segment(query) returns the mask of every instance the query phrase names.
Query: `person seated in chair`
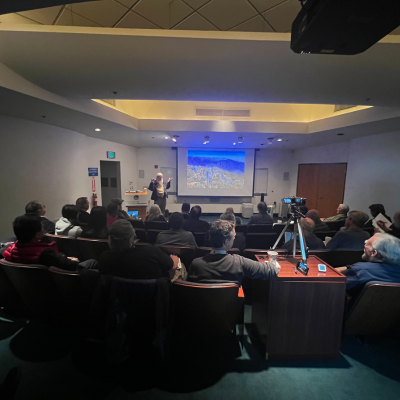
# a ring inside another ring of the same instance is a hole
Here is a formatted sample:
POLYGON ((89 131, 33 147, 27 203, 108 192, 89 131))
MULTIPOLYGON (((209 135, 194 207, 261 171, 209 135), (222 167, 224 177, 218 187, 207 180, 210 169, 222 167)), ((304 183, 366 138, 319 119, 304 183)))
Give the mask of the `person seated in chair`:
POLYGON ((124 201, 124 200, 117 198, 113 198, 112 200, 111 198, 111 203, 114 203, 118 205, 118 219, 120 219, 133 220, 133 219, 126 211, 122 209, 122 204, 124 201))
POLYGON ((319 232, 328 231, 330 230, 328 225, 325 223, 321 221, 320 216, 318 210, 312 209, 310 209, 305 215, 306 217, 311 219, 314 221, 315 225, 313 232, 319 232))
POLYGON ((386 215, 386 212, 384 206, 381 204, 373 204, 369 206, 369 207, 372 218, 371 218, 365 223, 364 227, 371 227, 373 226, 372 222, 374 218, 381 214, 391 222, 392 222, 390 217, 386 215))
MULTIPOLYGON (((311 218, 300 218, 300 224, 305 240, 307 246, 309 250, 316 250, 325 249, 324 242, 316 236, 313 232, 315 224, 311 218)), ((285 249, 289 251, 293 250, 293 238, 283 245, 280 249, 285 249)), ((296 249, 299 250, 301 249, 300 245, 299 236, 297 236, 296 243, 296 249)))
POLYGON ((267 212, 268 208, 265 202, 260 202, 257 206, 259 213, 258 215, 251 216, 250 220, 249 220, 248 224, 273 224, 273 221, 271 217, 267 212))
POLYGON ((336 211, 337 211, 337 214, 334 216, 323 219, 324 222, 335 221, 345 220, 349 211, 349 207, 348 206, 343 204, 339 204, 339 205, 336 211))
MULTIPOLYGON (((235 215, 234 212, 234 211, 233 207, 230 207, 226 208, 225 214, 226 213, 231 213, 235 215)), ((235 217, 236 221, 236 225, 242 225, 242 221, 240 217, 236 216, 235 217)), ((222 213, 221 215, 223 215, 222 213)))
POLYGON ((190 204, 185 202, 182 204, 181 211, 182 215, 183 215, 185 220, 189 219, 190 205, 190 204))
POLYGON ((169 256, 155 246, 150 244, 137 246, 134 245, 136 234, 130 222, 125 220, 118 220, 112 224, 109 230, 109 241, 110 249, 101 254, 99 262, 99 273, 106 275, 112 275, 128 279, 156 279, 160 278, 164 275, 162 274, 177 270, 179 258, 175 256, 169 256))
POLYGON ((200 219, 201 213, 202 215, 202 210, 200 206, 196 205, 191 208, 189 215, 189 219, 184 221, 183 229, 187 231, 194 232, 206 232, 208 231, 210 226, 208 222, 200 219))
POLYGON ((378 233, 365 241, 364 252, 362 257, 365 262, 360 262, 344 267, 336 268, 346 276, 346 291, 354 298, 359 294, 366 283, 371 281, 390 282, 400 282, 400 239, 387 234, 378 233))
POLYGON ((389 227, 387 227, 383 221, 377 221, 378 226, 385 231, 385 232, 398 238, 400 238, 400 211, 397 211, 394 216, 394 223, 389 227))
MULTIPOLYGON (((235 231, 235 238, 232 246, 233 248, 237 248, 242 251, 246 248, 246 238, 244 234, 244 233, 235 231)), ((236 218, 233 213, 229 212, 226 212, 220 216, 220 220, 224 220, 232 222, 236 227, 236 218)), ((209 242, 209 238, 210 240, 209 234, 207 238, 209 242)))
POLYGON ((156 204, 152 206, 151 206, 149 210, 149 212, 146 218, 146 221, 160 221, 167 222, 166 219, 162 213, 160 207, 156 204))
POLYGON ((44 230, 44 232, 50 234, 54 234, 55 232, 55 225, 53 221, 51 221, 45 217, 46 211, 46 207, 38 201, 35 200, 30 202, 26 205, 25 210, 26 215, 35 215, 40 217, 44 230))
POLYGON ((368 219, 368 215, 366 213, 359 211, 351 211, 346 219, 344 227, 339 231, 335 235, 327 244, 326 248, 331 250, 342 249, 363 249, 365 240, 370 239, 370 234, 362 229, 365 223, 368 219))
POLYGON ((87 269, 97 268, 98 264, 96 260, 89 260, 81 262, 76 258, 68 257, 58 252, 57 244, 53 241, 49 243, 42 241, 44 235, 44 231, 39 216, 23 215, 15 219, 13 223, 14 232, 18 240, 4 251, 3 256, 7 261, 24 264, 40 264, 48 267, 52 266, 67 270, 74 271, 81 267, 87 269))
POLYGON ((76 200, 76 207, 78 208, 79 212, 78 221, 81 226, 84 226, 88 224, 90 215, 88 212, 90 206, 89 201, 87 197, 81 197, 76 200))
POLYGON ((185 230, 183 230, 184 218, 182 214, 177 211, 170 216, 169 221, 170 230, 160 232, 157 237, 155 244, 176 246, 189 247, 197 249, 197 245, 193 233, 185 230))
POLYGON ((89 221, 86 227, 84 227, 81 237, 85 238, 98 239, 108 239, 107 218, 107 211, 105 207, 99 206, 94 206, 91 211, 89 221))
POLYGON ((80 236, 82 232, 82 228, 79 225, 78 220, 78 216, 79 212, 77 206, 68 204, 62 207, 62 216, 57 222, 55 226, 55 234, 58 235, 68 236, 76 238, 80 236))
POLYGON ((270 279, 276 277, 279 271, 273 263, 267 262, 260 263, 260 262, 248 259, 241 256, 228 254, 228 250, 232 248, 233 243, 235 239, 235 227, 232 222, 224 220, 218 220, 211 224, 210 231, 210 237, 212 249, 211 253, 203 257, 194 259, 189 268, 187 280, 193 282, 205 283, 226 282, 233 282, 241 286, 243 278, 247 277, 252 279, 256 279, 260 278, 264 280, 270 279))

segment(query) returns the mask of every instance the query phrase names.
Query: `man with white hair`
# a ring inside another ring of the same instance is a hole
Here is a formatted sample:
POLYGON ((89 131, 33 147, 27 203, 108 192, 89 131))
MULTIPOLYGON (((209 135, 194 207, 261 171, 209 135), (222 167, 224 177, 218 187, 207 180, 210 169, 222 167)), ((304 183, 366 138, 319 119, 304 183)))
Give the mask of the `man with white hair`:
POLYGON ((345 220, 349 211, 349 207, 348 206, 343 204, 339 204, 339 205, 336 211, 337 211, 337 214, 334 216, 323 219, 324 222, 334 221, 345 220))
POLYGON ((166 203, 168 196, 167 191, 170 187, 170 182, 173 178, 169 178, 167 182, 164 182, 162 173, 158 173, 155 179, 151 179, 148 189, 153 192, 151 198, 155 204, 159 206, 163 214, 165 213, 166 203))
POLYGON ((400 239, 387 234, 378 233, 365 241, 364 252, 362 257, 365 262, 359 262, 350 266, 338 268, 347 278, 346 288, 350 295, 354 296, 360 292, 365 283, 372 281, 391 282, 400 282, 400 239))

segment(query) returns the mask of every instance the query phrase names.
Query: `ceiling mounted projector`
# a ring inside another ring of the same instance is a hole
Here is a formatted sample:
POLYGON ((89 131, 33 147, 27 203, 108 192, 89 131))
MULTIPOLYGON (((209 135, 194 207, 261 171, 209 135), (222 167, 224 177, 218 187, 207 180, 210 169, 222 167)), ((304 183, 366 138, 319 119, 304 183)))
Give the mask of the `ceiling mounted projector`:
POLYGON ((304 5, 292 24, 291 48, 295 53, 304 54, 330 54, 353 55, 361 53, 365 51, 400 25, 400 1, 392 0, 308 0, 304 5))

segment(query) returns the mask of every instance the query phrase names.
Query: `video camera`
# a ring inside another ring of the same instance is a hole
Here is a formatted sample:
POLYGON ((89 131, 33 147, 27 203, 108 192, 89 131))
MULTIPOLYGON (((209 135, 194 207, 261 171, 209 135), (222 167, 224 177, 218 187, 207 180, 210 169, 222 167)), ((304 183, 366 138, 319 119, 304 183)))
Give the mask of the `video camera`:
POLYGON ((293 196, 288 196, 290 197, 284 198, 282 199, 282 203, 291 205, 300 206, 305 206, 306 204, 306 198, 297 197, 293 196))

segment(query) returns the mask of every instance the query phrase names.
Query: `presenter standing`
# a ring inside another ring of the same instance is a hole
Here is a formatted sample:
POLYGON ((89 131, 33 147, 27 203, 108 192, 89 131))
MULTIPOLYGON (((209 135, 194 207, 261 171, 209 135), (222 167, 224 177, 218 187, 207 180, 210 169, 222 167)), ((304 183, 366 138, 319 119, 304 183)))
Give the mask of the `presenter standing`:
POLYGON ((170 187, 170 181, 174 178, 169 178, 167 183, 164 182, 162 173, 158 173, 155 179, 151 179, 148 189, 153 192, 152 193, 151 199, 154 200, 154 204, 157 204, 160 208, 163 214, 165 214, 166 203, 168 195, 167 191, 170 187))

